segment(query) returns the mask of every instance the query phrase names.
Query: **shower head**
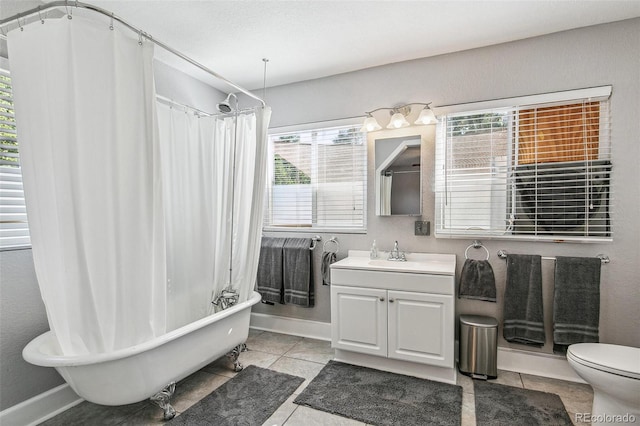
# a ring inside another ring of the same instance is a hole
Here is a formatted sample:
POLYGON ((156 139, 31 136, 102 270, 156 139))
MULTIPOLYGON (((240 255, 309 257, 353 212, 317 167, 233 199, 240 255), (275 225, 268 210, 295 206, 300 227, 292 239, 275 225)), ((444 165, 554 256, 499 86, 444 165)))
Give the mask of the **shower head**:
POLYGON ((235 94, 231 93, 229 93, 225 99, 225 100, 217 104, 217 108, 219 112, 224 113, 228 113, 232 111, 233 109, 231 106, 230 102, 230 98, 232 97, 235 99, 236 107, 237 110, 237 98, 235 94))

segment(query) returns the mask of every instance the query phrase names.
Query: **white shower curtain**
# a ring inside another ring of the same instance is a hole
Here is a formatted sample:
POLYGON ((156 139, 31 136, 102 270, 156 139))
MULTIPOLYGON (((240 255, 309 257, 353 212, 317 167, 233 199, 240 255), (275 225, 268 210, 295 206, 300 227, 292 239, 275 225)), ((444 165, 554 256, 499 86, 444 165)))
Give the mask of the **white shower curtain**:
POLYGON ((216 159, 229 158, 230 141, 212 144, 213 130, 210 121, 159 103, 158 116, 163 176, 163 188, 166 220, 165 225, 167 244, 167 330, 172 330, 203 317, 209 313, 212 288, 214 280, 214 260, 217 254, 224 256, 228 238, 217 225, 216 216, 226 216, 226 209, 219 199, 230 191, 230 177, 225 179, 224 169, 229 168, 225 162, 216 163, 216 159))
POLYGON ((391 208, 392 179, 393 179, 392 175, 384 175, 384 174, 380 176, 380 187, 381 185, 380 194, 380 215, 392 215, 391 208))
POLYGON ((230 286, 238 291, 240 301, 246 300, 254 287, 260 246, 266 155, 265 137, 270 114, 269 110, 225 116, 199 117, 176 108, 158 105, 163 171, 163 178, 166 219, 168 282, 168 331, 199 319, 212 311, 211 301, 225 288, 230 286), (230 268, 234 270, 230 278, 230 268))
POLYGON ((46 21, 45 25, 31 25, 8 35, 23 177, 35 267, 51 330, 55 333, 63 354, 106 353, 141 343, 212 313, 211 300, 229 285, 239 292, 239 301, 246 300, 254 287, 260 246, 266 157, 266 135, 270 114, 268 107, 254 112, 200 118, 157 104, 152 71, 153 45, 116 29, 110 31, 99 22, 78 17, 46 21))
POLYGON ((23 177, 35 267, 50 325, 65 355, 109 352, 145 341, 165 332, 166 288, 165 242, 154 84, 152 72, 153 44, 145 42, 139 45, 137 36, 117 30, 111 31, 101 22, 75 17, 47 21, 44 25, 34 24, 9 33, 8 38, 23 177))
POLYGON ((267 133, 271 112, 268 107, 254 114, 240 114, 237 119, 235 192, 234 209, 233 262, 232 285, 240 292, 240 300, 246 300, 255 287, 261 240, 267 160, 267 133))

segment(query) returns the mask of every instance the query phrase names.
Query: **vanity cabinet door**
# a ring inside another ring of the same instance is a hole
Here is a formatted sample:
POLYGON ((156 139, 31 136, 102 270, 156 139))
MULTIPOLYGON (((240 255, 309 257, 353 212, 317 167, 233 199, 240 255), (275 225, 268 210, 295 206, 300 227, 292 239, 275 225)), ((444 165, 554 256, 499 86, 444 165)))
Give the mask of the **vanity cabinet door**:
POLYGON ((392 358, 450 368, 454 366, 454 334, 453 313, 454 305, 453 296, 447 295, 420 293, 399 291, 388 291, 388 356, 392 358))
POLYGON ((333 348, 346 350, 374 355, 387 356, 387 290, 352 287, 332 285, 331 290, 331 312, 332 344, 333 348))

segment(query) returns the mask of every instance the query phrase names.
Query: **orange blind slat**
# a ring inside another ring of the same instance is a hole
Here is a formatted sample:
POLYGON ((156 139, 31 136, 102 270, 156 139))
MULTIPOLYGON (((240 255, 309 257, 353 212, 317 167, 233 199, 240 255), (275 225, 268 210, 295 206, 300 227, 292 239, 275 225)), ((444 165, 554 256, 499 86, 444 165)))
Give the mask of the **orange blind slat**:
POLYGON ((595 102, 521 110, 519 114, 519 147, 518 164, 524 164, 594 160, 598 159, 599 140, 600 102, 595 102))

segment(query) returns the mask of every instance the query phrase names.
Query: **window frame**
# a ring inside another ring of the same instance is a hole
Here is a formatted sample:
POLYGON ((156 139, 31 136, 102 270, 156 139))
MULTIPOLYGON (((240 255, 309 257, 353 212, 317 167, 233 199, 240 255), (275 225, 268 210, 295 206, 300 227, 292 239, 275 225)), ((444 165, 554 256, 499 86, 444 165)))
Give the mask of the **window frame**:
MULTIPOLYGON (((470 103, 447 106, 436 108, 436 112, 439 117, 436 133, 435 207, 436 222, 434 228, 435 238, 474 238, 537 241, 608 242, 612 241, 612 225, 609 220, 605 235, 589 235, 586 230, 584 235, 571 235, 561 230, 556 233, 537 231, 531 234, 525 231, 515 232, 505 225, 504 230, 491 226, 487 229, 457 229, 450 224, 445 224, 446 201, 452 192, 446 187, 451 176, 459 177, 463 174, 455 175, 447 172, 448 164, 453 158, 448 151, 447 118, 480 115, 489 113, 502 114, 516 114, 510 120, 507 129, 507 151, 505 169, 507 176, 504 181, 497 182, 505 184, 504 192, 507 208, 505 212, 498 212, 492 204, 488 211, 490 217, 501 213, 506 220, 509 209, 517 209, 515 197, 518 189, 515 183, 519 178, 516 168, 522 166, 514 156, 521 153, 517 150, 519 142, 518 125, 520 119, 519 112, 532 108, 543 108, 549 105, 565 105, 606 101, 604 111, 607 115, 605 120, 600 122, 599 126, 605 124, 604 128, 599 127, 600 135, 606 136, 600 141, 606 152, 604 160, 607 164, 606 189, 609 197, 612 189, 611 174, 612 168, 610 122, 609 116, 612 87, 610 85, 590 88, 470 103)), ((537 177, 553 164, 570 164, 538 162, 534 164, 537 177)), ((612 199, 607 198, 604 213, 605 217, 611 217, 612 199)), ((598 161, 584 160, 585 164, 598 161)), ((485 201, 484 207, 490 205, 485 201)), ((592 222, 590 217, 587 223, 592 222)), ((536 198, 536 204, 540 198, 536 198)))
MULTIPOLYGON (((362 227, 352 226, 339 227, 323 226, 282 226, 267 224, 265 220, 267 216, 267 206, 263 215, 263 232, 310 233, 364 234, 367 233, 367 207, 368 199, 367 195, 368 179, 368 139, 366 133, 362 131, 364 148, 363 159, 364 163, 363 168, 363 194, 362 227)), ((328 129, 342 127, 349 127, 360 128, 362 119, 358 118, 353 118, 297 124, 270 128, 266 140, 269 145, 268 149, 267 168, 267 176, 265 188, 265 206, 271 202, 271 178, 273 171, 273 161, 274 155, 270 140, 270 137, 275 134, 279 134, 328 129)), ((316 212, 314 210, 311 215, 315 216, 316 212)), ((315 186, 311 190, 316 191, 315 186)), ((314 205, 311 209, 315 209, 314 205)))

